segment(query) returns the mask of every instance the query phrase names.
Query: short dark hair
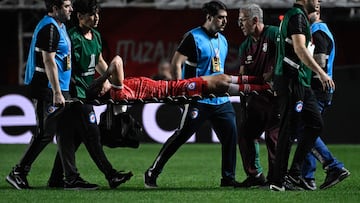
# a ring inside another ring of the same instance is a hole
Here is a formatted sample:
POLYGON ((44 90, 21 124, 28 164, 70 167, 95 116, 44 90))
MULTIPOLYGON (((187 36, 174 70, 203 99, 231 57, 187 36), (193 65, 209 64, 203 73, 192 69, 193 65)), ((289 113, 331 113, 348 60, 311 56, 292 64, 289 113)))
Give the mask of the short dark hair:
POLYGON ((57 6, 59 8, 63 5, 65 0, 45 0, 46 11, 48 12, 52 12, 52 8, 53 6, 57 6))
POLYGON ((99 7, 97 0, 74 0, 73 3, 74 14, 75 13, 79 13, 84 14, 88 13, 90 14, 94 14, 98 11, 99 7))
POLYGON ((202 11, 206 14, 204 15, 210 14, 208 15, 213 16, 217 15, 219 10, 227 10, 227 9, 226 5, 223 2, 215 0, 204 4, 202 8, 202 11))

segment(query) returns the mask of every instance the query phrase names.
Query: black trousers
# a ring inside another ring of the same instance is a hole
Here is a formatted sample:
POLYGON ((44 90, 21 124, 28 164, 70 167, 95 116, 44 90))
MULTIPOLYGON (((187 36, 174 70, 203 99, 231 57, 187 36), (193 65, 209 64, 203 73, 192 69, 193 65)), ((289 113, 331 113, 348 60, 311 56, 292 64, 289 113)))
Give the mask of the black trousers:
POLYGON ((289 86, 292 91, 279 95, 281 117, 280 128, 278 139, 275 164, 274 169, 274 184, 281 184, 286 173, 288 173, 293 176, 301 176, 301 168, 306 155, 312 148, 316 139, 321 133, 323 126, 323 121, 320 112, 319 112, 316 98, 311 88, 302 85, 297 83, 291 83, 289 86), (291 148, 294 138, 299 138, 293 159, 289 171, 287 171, 291 148))
POLYGON ((231 180, 235 179, 236 157, 237 130, 236 123, 236 117, 235 112, 231 103, 229 102, 219 105, 212 105, 199 103, 189 104, 184 110, 180 128, 165 142, 163 146, 150 169, 155 174, 159 174, 167 162, 175 153, 201 126, 206 120, 210 121, 222 145, 222 177, 231 180))
MULTIPOLYGON (((57 120, 59 114, 61 114, 62 109, 57 109, 52 106, 52 94, 51 89, 47 88, 48 87, 42 88, 30 86, 28 88, 29 96, 33 98, 32 100, 35 107, 36 114, 37 120, 37 124, 35 132, 23 156, 17 166, 18 169, 26 172, 30 171, 32 165, 38 156, 49 143, 52 142, 56 132, 57 120), (36 94, 32 93, 36 91, 36 94)), ((68 92, 63 92, 64 97, 68 99, 69 95, 68 92)))
MULTIPOLYGON (((57 139, 59 147, 59 152, 63 161, 63 166, 65 178, 66 181, 70 182, 76 179, 79 175, 75 162, 75 153, 81 142, 83 142, 92 159, 103 174, 104 174, 106 179, 112 178, 116 172, 107 158, 103 150, 100 140, 100 132, 97 124, 94 110, 92 105, 86 104, 75 103, 62 114, 62 116, 58 122, 57 139)), ((58 171, 60 167, 55 159, 55 164, 53 171, 58 171)))

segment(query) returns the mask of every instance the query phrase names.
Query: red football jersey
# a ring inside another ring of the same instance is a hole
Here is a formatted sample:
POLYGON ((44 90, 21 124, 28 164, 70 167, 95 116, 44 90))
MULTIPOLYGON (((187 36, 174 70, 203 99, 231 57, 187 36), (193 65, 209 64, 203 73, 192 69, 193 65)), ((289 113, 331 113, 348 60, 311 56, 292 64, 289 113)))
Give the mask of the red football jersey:
POLYGON ((190 96, 200 95, 207 91, 207 82, 200 78, 193 78, 181 80, 176 80, 166 81, 160 80, 156 81, 146 77, 131 77, 123 80, 123 89, 112 88, 110 92, 112 98, 116 101, 127 99, 128 100, 145 99, 149 99, 156 98, 161 99, 170 96, 183 96, 181 95, 192 97, 190 96))

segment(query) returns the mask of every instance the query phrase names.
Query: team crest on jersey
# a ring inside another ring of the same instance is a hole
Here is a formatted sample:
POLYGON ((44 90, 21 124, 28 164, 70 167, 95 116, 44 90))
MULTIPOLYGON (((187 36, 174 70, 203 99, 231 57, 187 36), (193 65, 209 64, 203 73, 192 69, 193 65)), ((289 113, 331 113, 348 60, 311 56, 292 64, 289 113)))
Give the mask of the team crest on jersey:
POLYGON ((296 113, 297 112, 301 112, 303 108, 303 102, 302 101, 298 101, 297 103, 296 101, 295 108, 296 113))
POLYGON ((193 108, 190 113, 190 115, 192 119, 196 119, 197 118, 199 114, 199 110, 197 108, 193 108))
POLYGON ((89 117, 89 122, 91 123, 95 123, 96 121, 96 117, 94 112, 90 112, 89 117))
POLYGON ((54 106, 49 106, 47 110, 48 114, 50 114, 54 112, 56 112, 54 111, 58 108, 54 106))
POLYGON ((252 55, 248 55, 246 58, 245 64, 249 64, 253 63, 253 59, 252 55))
POLYGON ((268 48, 268 43, 263 43, 263 47, 262 48, 263 52, 267 52, 268 48))
POLYGON ((196 88, 196 83, 194 82, 190 82, 192 83, 189 83, 187 87, 189 91, 190 90, 195 90, 196 88))

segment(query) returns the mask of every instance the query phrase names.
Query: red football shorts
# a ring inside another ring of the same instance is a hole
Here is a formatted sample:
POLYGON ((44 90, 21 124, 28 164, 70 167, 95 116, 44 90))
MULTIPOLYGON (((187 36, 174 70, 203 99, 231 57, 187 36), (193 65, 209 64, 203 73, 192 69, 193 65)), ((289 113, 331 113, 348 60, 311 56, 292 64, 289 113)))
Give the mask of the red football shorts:
POLYGON ((200 78, 193 78, 181 80, 177 80, 165 81, 162 80, 156 81, 146 77, 131 77, 123 80, 123 89, 112 88, 110 91, 111 97, 116 101, 127 99, 128 100, 145 99, 149 99, 156 98, 161 99, 170 96, 190 96, 201 95, 207 91, 207 82, 200 78))

